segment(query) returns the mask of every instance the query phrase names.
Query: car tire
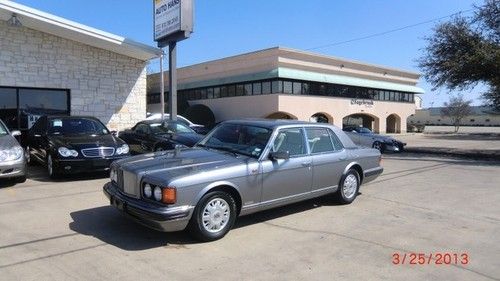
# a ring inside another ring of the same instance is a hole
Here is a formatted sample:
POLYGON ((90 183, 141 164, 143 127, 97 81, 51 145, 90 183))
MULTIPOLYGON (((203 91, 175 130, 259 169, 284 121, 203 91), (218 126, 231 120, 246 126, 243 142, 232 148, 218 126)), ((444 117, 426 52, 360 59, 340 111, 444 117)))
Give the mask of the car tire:
POLYGON ((372 144, 372 148, 379 150, 382 154, 384 150, 384 148, 383 143, 379 142, 380 141, 376 141, 372 144))
POLYGON ((16 180, 17 183, 22 183, 26 182, 27 178, 25 175, 23 176, 17 177, 16 180))
POLYGON ((360 177, 358 173, 355 169, 349 169, 346 174, 344 174, 341 178, 338 191, 336 193, 337 200, 342 204, 349 204, 353 202, 357 196, 359 190, 360 184, 360 177))
POLYGON ((225 236, 233 226, 237 216, 236 209, 236 204, 234 198, 226 192, 218 191, 214 191, 206 194, 202 197, 195 208, 188 227, 190 234, 196 239, 207 242, 217 240, 225 236))
POLYGON ((57 179, 59 175, 58 174, 56 171, 52 158, 53 157, 49 154, 46 161, 47 169, 49 176, 52 179, 57 179))

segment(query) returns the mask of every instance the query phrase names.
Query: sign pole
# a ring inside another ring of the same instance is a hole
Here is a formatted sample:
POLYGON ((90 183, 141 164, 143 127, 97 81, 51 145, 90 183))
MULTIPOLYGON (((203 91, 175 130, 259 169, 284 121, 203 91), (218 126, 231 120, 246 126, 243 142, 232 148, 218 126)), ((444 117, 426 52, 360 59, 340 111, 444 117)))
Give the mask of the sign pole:
POLYGON ((170 120, 177 121, 177 68, 176 70, 177 65, 176 60, 177 60, 176 47, 177 44, 175 40, 169 43, 169 101, 168 105, 169 105, 170 120))
POLYGON ((164 119, 165 104, 164 95, 165 90, 164 83, 164 78, 163 63, 163 59, 164 55, 163 48, 160 48, 161 52, 160 59, 160 74, 161 78, 160 79, 161 83, 160 88, 160 99, 161 111, 160 109, 161 117, 162 122, 164 119))

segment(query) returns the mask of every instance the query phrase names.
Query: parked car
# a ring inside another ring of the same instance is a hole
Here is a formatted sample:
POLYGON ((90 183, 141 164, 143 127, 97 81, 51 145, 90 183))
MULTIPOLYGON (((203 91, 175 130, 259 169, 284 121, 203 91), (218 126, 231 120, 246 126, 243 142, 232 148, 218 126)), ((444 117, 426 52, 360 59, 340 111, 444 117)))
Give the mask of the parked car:
POLYGON ((161 120, 148 120, 137 123, 132 129, 123 131, 119 133, 119 137, 125 141, 129 145, 131 152, 138 153, 142 153, 154 151, 160 151, 174 149, 176 145, 180 145, 192 147, 204 137, 179 121, 172 121, 166 120, 162 122, 161 120))
POLYGON ((377 149, 382 153, 387 151, 396 152, 400 152, 404 150, 405 143, 388 136, 381 135, 373 132, 369 129, 364 127, 356 126, 344 126, 343 129, 351 139, 354 143, 361 146, 370 147, 377 149))
POLYGON ((0 179, 8 179, 13 178, 20 182, 25 182, 27 173, 26 164, 26 160, 24 150, 18 142, 15 137, 21 135, 21 131, 14 131, 10 132, 6 125, 0 119, 0 179))
POLYGON ((360 185, 376 178, 384 170, 380 165, 381 154, 378 150, 358 147, 338 128, 331 125, 287 120, 243 120, 222 122, 194 147, 145 154, 113 162, 110 173, 111 181, 105 184, 103 189, 111 204, 140 223, 161 231, 177 231, 188 228, 193 235, 204 242, 221 238, 231 229, 237 217, 327 194, 334 193, 341 203, 352 203, 357 196, 360 185))
MULTIPOLYGON (((178 121, 194 130, 196 133, 204 135, 208 133, 211 130, 205 126, 200 124, 196 124, 192 122, 188 119, 184 117, 181 115, 177 115, 177 121, 178 121)), ((153 114, 149 114, 149 116, 145 119, 148 120, 157 120, 161 119, 161 113, 157 113, 153 114)), ((164 114, 164 118, 165 120, 169 119, 170 116, 168 113, 164 114)))
POLYGON ((26 149, 29 153, 28 161, 35 160, 46 166, 49 176, 53 178, 62 174, 66 174, 96 171, 107 171, 113 161, 129 156, 129 147, 125 142, 117 137, 111 132, 97 118, 84 116, 44 116, 39 118, 29 131, 26 149))

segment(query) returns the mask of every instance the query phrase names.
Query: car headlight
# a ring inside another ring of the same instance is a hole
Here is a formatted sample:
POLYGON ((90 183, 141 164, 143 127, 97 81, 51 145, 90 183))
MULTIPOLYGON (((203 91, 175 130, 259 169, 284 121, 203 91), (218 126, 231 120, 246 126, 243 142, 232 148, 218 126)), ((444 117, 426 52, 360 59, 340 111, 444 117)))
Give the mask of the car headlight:
POLYGON ((17 160, 21 158, 23 154, 23 150, 21 147, 17 146, 11 148, 0 150, 0 161, 10 161, 17 160))
POLYGON ((143 193, 145 197, 150 198, 153 194, 153 189, 151 185, 149 184, 145 184, 144 187, 143 193))
POLYGON ((162 199, 162 191, 160 187, 158 186, 157 185, 154 189, 154 199, 157 201, 161 201, 162 199))
POLYGON ((111 181, 118 182, 118 177, 117 173, 116 168, 114 168, 112 167, 110 171, 110 179, 111 181))
POLYGON ((116 154, 119 155, 125 154, 129 153, 129 146, 127 144, 123 144, 123 145, 117 148, 116 150, 116 154))
POLYGON ((78 156, 78 152, 76 150, 72 150, 65 147, 59 147, 58 150, 59 155, 61 155, 63 157, 76 157, 78 156))

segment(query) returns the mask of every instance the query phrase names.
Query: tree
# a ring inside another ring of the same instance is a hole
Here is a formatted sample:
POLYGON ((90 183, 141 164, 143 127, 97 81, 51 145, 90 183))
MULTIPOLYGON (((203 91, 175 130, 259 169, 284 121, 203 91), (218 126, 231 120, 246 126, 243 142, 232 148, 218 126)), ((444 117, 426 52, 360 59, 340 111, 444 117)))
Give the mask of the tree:
POLYGON ((479 83, 484 83, 487 87, 487 91, 482 94, 482 98, 491 106, 500 112, 500 0, 486 0, 482 6, 474 6, 474 16, 467 17, 460 15, 453 17, 449 22, 441 23, 434 28, 434 34, 426 39, 428 44, 424 50, 424 54, 418 61, 419 67, 423 70, 425 78, 433 85, 434 89, 443 86, 451 90, 464 90, 473 88, 479 83))
POLYGON ((472 101, 464 100, 463 96, 459 95, 460 96, 451 97, 449 101, 444 103, 444 107, 441 110, 441 116, 450 118, 455 128, 455 133, 457 133, 459 129, 462 119, 471 114, 472 111, 470 105, 472 101))

